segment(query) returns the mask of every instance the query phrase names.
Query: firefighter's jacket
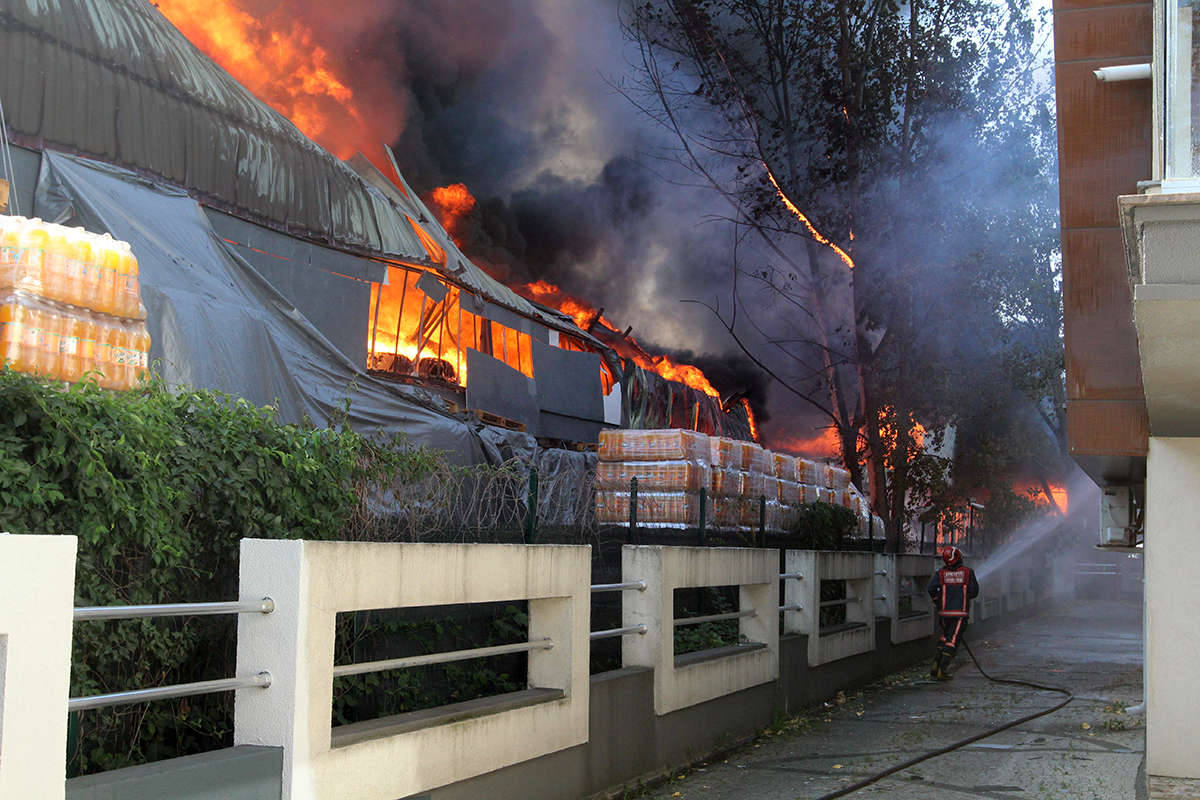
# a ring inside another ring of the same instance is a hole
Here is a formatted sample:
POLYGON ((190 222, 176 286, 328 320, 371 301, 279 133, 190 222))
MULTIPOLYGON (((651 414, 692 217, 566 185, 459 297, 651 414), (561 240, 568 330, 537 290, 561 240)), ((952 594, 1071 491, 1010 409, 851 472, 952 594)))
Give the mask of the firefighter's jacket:
POLYGON ((933 598, 939 617, 967 617, 969 612, 969 601, 979 595, 979 587, 974 570, 960 564, 954 568, 945 567, 938 570, 932 577, 928 587, 928 593, 933 598))

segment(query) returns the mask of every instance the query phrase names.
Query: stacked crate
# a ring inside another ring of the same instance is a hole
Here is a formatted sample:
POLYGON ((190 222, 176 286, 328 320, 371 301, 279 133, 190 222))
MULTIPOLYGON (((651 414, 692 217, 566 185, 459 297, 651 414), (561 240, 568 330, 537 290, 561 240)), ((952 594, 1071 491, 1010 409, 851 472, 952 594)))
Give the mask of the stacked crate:
MULTIPOLYGON (((689 528, 699 526, 702 486, 706 491, 706 523, 714 529, 756 531, 765 515, 765 528, 773 533, 794 529, 803 505, 820 501, 849 508, 857 515, 862 536, 869 530, 869 505, 849 480, 848 471, 819 462, 770 452, 757 444, 683 430, 606 430, 601 433, 597 477, 596 514, 600 524, 628 524, 632 478, 638 478, 638 525, 653 528, 689 528)), ((875 532, 883 529, 876 520, 875 532)))

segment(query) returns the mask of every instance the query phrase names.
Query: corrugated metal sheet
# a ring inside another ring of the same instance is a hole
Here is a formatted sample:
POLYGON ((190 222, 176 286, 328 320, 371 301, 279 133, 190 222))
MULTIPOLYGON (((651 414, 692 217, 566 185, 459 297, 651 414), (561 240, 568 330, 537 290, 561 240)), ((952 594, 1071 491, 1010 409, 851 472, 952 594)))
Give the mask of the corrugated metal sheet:
POLYGON ((260 101, 188 41, 152 6, 143 0, 8 0, 0 10, 0 90, 10 131, 29 143, 54 145, 154 174, 198 193, 204 199, 297 234, 327 241, 337 246, 420 262, 426 258, 419 240, 390 200, 302 133, 290 121, 260 101))

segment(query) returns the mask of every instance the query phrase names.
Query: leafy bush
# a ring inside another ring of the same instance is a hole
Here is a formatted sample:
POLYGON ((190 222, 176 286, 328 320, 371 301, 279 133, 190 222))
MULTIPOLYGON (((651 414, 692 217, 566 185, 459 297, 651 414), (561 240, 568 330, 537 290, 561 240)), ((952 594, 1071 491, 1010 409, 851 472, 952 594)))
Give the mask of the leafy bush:
POLYGON ((804 549, 819 550, 843 550, 845 541, 857 534, 858 526, 857 518, 853 511, 843 507, 821 502, 816 502, 803 507, 794 533, 800 540, 804 549))
MULTIPOLYGON (((80 539, 76 575, 76 606, 218 601, 236 598, 238 542, 242 537, 336 539, 349 515, 379 488, 421 479, 435 461, 426 451, 406 448, 401 440, 366 437, 338 424, 328 429, 279 423, 276 412, 213 391, 171 391, 154 379, 136 393, 112 394, 87 381, 70 388, 0 369, 0 529, 18 534, 74 534, 80 539)), ((81 623, 75 629, 71 690, 73 697, 224 677, 233 674, 235 621, 223 617, 81 623)), ((231 737, 231 704, 219 695, 83 712, 72 766, 93 771, 227 746, 231 737)))

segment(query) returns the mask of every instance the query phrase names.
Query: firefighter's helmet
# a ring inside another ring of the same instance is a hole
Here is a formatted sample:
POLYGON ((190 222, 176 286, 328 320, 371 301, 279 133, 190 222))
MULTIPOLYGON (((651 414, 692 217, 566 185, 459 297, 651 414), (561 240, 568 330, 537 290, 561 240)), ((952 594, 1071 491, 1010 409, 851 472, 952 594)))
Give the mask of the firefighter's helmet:
POLYGON ((952 546, 948 546, 942 549, 941 554, 943 560, 946 566, 952 568, 961 563, 963 556, 962 552, 956 547, 952 546))

